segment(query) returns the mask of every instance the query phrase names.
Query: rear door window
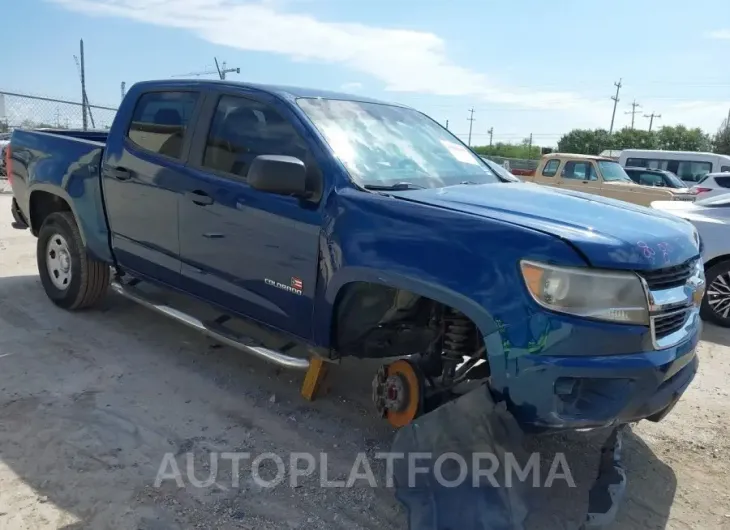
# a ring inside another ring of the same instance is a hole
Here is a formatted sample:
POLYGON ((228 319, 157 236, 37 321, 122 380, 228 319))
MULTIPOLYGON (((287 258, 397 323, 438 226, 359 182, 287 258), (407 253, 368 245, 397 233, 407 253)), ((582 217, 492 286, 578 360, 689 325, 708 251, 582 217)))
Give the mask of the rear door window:
POLYGON ((183 141, 200 94, 193 92, 152 92, 141 95, 135 108, 127 135, 128 139, 142 149, 172 158, 181 159, 183 155, 182 151, 183 141))

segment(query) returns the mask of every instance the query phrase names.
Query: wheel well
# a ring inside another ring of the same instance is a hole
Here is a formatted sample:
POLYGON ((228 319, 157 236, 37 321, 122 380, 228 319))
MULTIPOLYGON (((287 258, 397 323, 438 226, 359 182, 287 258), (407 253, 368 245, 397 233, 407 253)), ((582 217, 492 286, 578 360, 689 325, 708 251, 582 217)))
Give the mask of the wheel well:
POLYGON ((435 300, 410 291, 369 282, 354 282, 345 286, 338 294, 334 307, 331 343, 338 354, 372 358, 395 357, 428 353, 435 345, 440 352, 450 349, 440 341, 449 342, 447 326, 457 317, 460 326, 468 327, 469 349, 475 351, 484 347, 483 337, 473 320, 454 308, 435 300))
POLYGON ((56 212, 67 211, 71 211, 70 205, 61 197, 45 191, 35 191, 31 194, 29 203, 31 231, 36 237, 40 229, 47 216, 56 212))
POLYGON ((721 255, 723 256, 718 256, 712 259, 704 264, 705 271, 707 271, 711 268, 718 264, 726 261, 730 261, 730 255, 721 255))

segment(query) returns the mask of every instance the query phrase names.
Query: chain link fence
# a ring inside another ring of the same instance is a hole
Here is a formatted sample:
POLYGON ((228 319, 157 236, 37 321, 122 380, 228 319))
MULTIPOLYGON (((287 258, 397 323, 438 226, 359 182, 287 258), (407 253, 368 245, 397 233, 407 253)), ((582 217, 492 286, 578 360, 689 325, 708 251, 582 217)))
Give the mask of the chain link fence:
POLYGON ((89 104, 83 105, 81 102, 0 91, 0 135, 16 128, 55 128, 78 129, 108 129, 111 125, 117 110, 116 108, 89 104))

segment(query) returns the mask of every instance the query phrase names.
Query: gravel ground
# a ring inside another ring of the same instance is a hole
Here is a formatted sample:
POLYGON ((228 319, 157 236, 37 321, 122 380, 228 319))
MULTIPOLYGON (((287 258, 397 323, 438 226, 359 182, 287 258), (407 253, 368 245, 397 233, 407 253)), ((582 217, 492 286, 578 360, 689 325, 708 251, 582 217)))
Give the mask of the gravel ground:
MULTIPOLYGON (((361 486, 349 489, 320 487, 318 476, 306 477, 293 489, 287 482, 268 490, 251 478, 250 465, 242 462, 239 487, 233 487, 230 462, 221 464, 214 485, 195 488, 186 476, 182 488, 169 479, 155 488, 155 478, 166 454, 173 454, 184 475, 186 455, 194 455, 197 478, 202 481, 210 452, 276 453, 287 458, 290 452, 328 453, 329 479, 346 479, 358 451, 388 451, 394 431, 373 416, 368 403, 374 364, 352 361, 333 368, 325 397, 309 404, 297 395, 303 375, 280 370, 215 342, 119 297, 110 295, 101 309, 73 314, 56 308, 45 297, 37 277, 34 237, 10 227, 9 196, 0 194, 0 529, 24 530, 63 529, 167 530, 188 528, 225 529, 385 529, 406 527, 405 514, 390 489, 361 486)), ((730 529, 730 477, 728 420, 730 368, 730 331, 707 325, 700 348, 701 372, 673 413, 661 424, 641 422, 627 435, 623 458, 630 483, 613 529, 730 529)), ((534 528, 575 528, 587 494, 557 487, 543 494, 551 511, 534 528)), ((540 444, 569 452, 571 462, 587 462, 575 475, 590 479, 594 452, 587 441, 554 437, 540 444)), ((270 478, 272 470, 264 464, 261 475, 270 478)))

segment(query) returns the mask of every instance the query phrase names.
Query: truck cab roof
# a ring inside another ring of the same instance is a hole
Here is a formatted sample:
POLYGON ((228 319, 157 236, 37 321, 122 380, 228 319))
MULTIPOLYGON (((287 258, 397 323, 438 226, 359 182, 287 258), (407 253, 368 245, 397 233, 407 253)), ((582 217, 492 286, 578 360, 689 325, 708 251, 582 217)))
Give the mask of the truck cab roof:
POLYGON ((202 89, 207 86, 222 86, 252 90, 267 93, 290 101, 299 98, 317 98, 355 101, 411 108, 401 104, 374 99, 365 96, 325 90, 299 87, 250 83, 225 80, 167 79, 169 80, 155 80, 139 82, 129 89, 137 88, 142 91, 159 88, 181 87, 202 89))

